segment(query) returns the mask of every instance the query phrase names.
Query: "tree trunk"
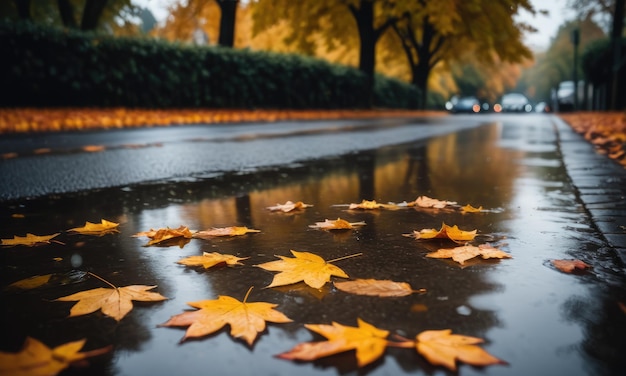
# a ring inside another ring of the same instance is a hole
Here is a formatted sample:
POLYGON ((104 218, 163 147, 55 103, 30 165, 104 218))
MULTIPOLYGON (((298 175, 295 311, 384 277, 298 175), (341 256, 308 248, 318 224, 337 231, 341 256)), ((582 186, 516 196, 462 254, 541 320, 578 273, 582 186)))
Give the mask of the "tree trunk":
POLYGON ((83 15, 81 23, 81 30, 94 30, 98 25, 99 21, 108 0, 87 0, 85 7, 83 11, 83 15))
POLYGON ((30 10, 31 0, 14 0, 18 13, 19 18, 22 20, 31 20, 31 12, 30 10))
POLYGON ((219 45, 232 48, 234 45, 235 25, 236 19, 236 12, 238 4, 238 0, 218 0, 218 4, 221 10, 220 28, 219 33, 218 43, 219 45))
POLYGON ((625 4, 626 0, 616 0, 611 33, 612 67, 612 79, 610 84, 611 88, 610 95, 610 109, 617 110, 623 103, 622 95, 624 95, 623 88, 619 88, 620 79, 619 75, 621 62, 621 50, 622 44, 621 42, 624 23, 625 4))
POLYGON ((362 103, 369 108, 373 107, 373 92, 375 65, 375 56, 376 34, 373 23, 374 19, 373 0, 362 0, 359 6, 350 6, 350 9, 356 21, 360 40, 359 63, 359 69, 365 74, 366 80, 362 103))
POLYGON ((58 7, 63 25, 69 28, 77 28, 77 24, 74 15, 74 10, 72 5, 69 0, 57 0, 58 7))
POLYGON ((431 69, 428 60, 424 61, 421 56, 419 60, 416 65, 412 67, 412 84, 419 88, 421 92, 421 96, 419 106, 420 109, 425 109, 427 104, 428 88, 428 78, 430 74, 431 69))

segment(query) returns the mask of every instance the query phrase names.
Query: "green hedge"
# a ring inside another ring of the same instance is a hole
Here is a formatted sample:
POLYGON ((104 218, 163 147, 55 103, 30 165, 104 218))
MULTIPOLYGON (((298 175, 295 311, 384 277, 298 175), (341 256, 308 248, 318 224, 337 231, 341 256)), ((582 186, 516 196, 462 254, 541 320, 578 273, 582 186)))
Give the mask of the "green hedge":
MULTIPOLYGON (((200 47, 145 39, 123 38, 41 27, 30 24, 2 22, 0 26, 1 72, 0 106, 80 106, 152 108, 304 108, 360 108, 368 106, 363 95, 366 91, 364 75, 358 69, 332 64, 325 61, 301 56, 216 47, 200 47)), ((386 108, 417 108, 420 94, 416 87, 400 81, 378 76, 375 81, 374 106, 386 108)))

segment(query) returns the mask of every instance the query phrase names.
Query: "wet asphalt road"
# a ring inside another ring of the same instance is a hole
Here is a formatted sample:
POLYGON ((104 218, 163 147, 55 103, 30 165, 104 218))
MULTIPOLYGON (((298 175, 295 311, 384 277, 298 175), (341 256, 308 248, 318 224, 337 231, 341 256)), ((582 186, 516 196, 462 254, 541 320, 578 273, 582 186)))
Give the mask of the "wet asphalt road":
POLYGON ((301 124, 186 127, 60 135, 40 138, 11 137, 0 140, 1 152, 17 152, 18 158, 1 161, 2 191, 0 237, 58 232, 104 218, 120 222, 120 233, 100 237, 60 234, 61 244, 1 249, 0 285, 35 275, 87 269, 119 285, 152 283, 169 301, 156 304, 140 304, 118 324, 98 313, 70 319, 65 318, 71 304, 50 301, 58 297, 103 285, 94 279, 22 292, 1 292, 0 351, 17 351, 27 334, 52 345, 87 337, 89 349, 114 344, 114 353, 92 361, 92 366, 75 374, 126 375, 427 375, 452 374, 406 349, 388 349, 382 359, 359 371, 350 352, 312 362, 290 362, 273 357, 301 342, 322 340, 302 326, 307 323, 355 325, 357 317, 400 336, 411 337, 424 330, 445 329, 486 339, 482 347, 508 364, 484 367, 459 366, 460 375, 618 375, 626 368, 626 314, 619 306, 626 303, 626 281, 624 265, 625 174, 551 115, 521 115, 456 116, 405 121, 337 122, 309 122, 301 124), (251 348, 230 337, 226 329, 204 339, 178 344, 184 331, 157 326, 189 307, 185 303, 225 295, 241 299, 250 286, 255 286, 248 301, 269 301, 294 321, 288 324, 270 324, 251 348), (265 289, 273 274, 252 266, 289 255, 289 249, 316 253, 328 260, 359 252, 364 255, 336 263, 352 277, 402 280, 428 293, 388 299, 344 294, 328 284, 319 291, 302 285, 265 289), (481 234, 475 244, 489 241, 512 255, 512 259, 473 262, 463 268, 451 261, 425 258, 425 253, 455 244, 420 242, 401 235, 417 229, 439 227, 442 222, 481 234), (172 247, 144 247, 145 241, 131 236, 139 231, 183 225, 195 230, 243 224, 262 232, 235 238, 198 240, 172 247), (421 195, 487 208, 486 212, 473 215, 443 210, 354 211, 338 205, 372 199, 382 202, 412 200, 421 195), (178 266, 176 260, 205 252, 221 252, 249 258, 243 266, 205 270, 178 266), (362 229, 336 234, 308 228, 315 222, 339 217, 368 223, 362 229), (549 260, 578 258, 594 266, 590 271, 576 274, 558 273, 549 260), (297 214, 270 213, 265 207, 288 200, 301 200, 315 206, 297 214), (105 150, 89 153, 80 151, 87 145, 103 145, 105 150))

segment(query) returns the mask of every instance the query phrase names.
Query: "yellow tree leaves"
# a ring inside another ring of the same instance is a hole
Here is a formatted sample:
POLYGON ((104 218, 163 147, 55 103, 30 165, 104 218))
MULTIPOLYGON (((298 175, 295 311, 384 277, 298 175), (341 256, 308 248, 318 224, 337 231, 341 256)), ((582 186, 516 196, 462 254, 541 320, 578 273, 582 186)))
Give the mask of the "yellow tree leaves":
POLYGON ((223 236, 237 236, 244 235, 248 233, 257 233, 261 230, 251 229, 244 226, 229 226, 231 227, 218 228, 214 228, 202 231, 199 231, 191 235, 195 238, 209 238, 223 236))
POLYGON ((133 236, 138 237, 144 236, 150 239, 146 245, 149 246, 158 244, 162 244, 176 239, 191 239, 193 235, 189 229, 185 226, 181 226, 176 229, 167 228, 163 228, 155 230, 152 229, 148 231, 140 232, 133 236))
POLYGON ((467 261, 481 255, 482 259, 496 258, 500 259, 505 258, 511 258, 511 255, 487 244, 483 244, 478 246, 467 245, 448 249, 439 249, 435 252, 428 253, 425 257, 434 258, 450 258, 462 265, 467 261))
POLYGON ((241 258, 233 255, 225 254, 220 254, 216 252, 208 253, 203 251, 203 255, 199 256, 191 256, 177 261, 177 263, 188 266, 201 266, 207 269, 220 264, 225 264, 229 266, 242 265, 239 261, 247 259, 248 257, 241 258))
POLYGON ((413 348, 433 365, 441 365, 455 372, 457 361, 477 366, 484 366, 496 364, 505 364, 505 362, 493 356, 477 345, 483 342, 481 338, 452 334, 452 330, 430 330, 424 331, 417 335, 415 341, 407 340, 400 342, 391 341, 387 339, 389 332, 378 328, 358 318, 358 327, 345 326, 334 322, 330 325, 322 325, 306 324, 306 328, 327 338, 327 341, 300 343, 290 350, 277 356, 283 359, 309 361, 355 349, 358 366, 361 367, 371 363, 381 357, 387 347, 413 348))
POLYGON ((456 242, 465 242, 473 240, 476 236, 477 230, 467 231, 459 229, 457 225, 449 226, 443 223, 441 228, 439 230, 435 229, 425 229, 413 231, 414 233, 407 235, 416 239, 431 239, 440 238, 449 239, 456 242))
POLYGON ((289 351, 277 356, 284 359, 309 361, 332 355, 351 350, 356 350, 357 363, 359 367, 369 364, 379 358, 385 351, 387 344, 386 338, 390 332, 378 328, 358 318, 358 327, 345 326, 334 322, 330 325, 305 324, 306 328, 327 338, 327 341, 313 342, 303 343, 299 344, 289 351))
POLYGON ((173 327, 188 327, 181 342, 189 338, 202 337, 214 333, 229 323, 231 329, 230 333, 233 337, 243 339, 248 345, 252 345, 258 334, 265 330, 266 322, 284 323, 293 321, 282 313, 274 309, 278 305, 265 302, 246 302, 252 288, 250 288, 242 301, 228 296, 220 296, 215 300, 205 300, 187 303, 198 310, 185 312, 174 316, 160 326, 173 327))
POLYGON ((349 222, 340 218, 336 220, 331 220, 327 219, 323 222, 318 222, 317 221, 315 225, 311 225, 308 227, 312 228, 326 230, 343 230, 354 229, 355 227, 362 226, 366 225, 366 223, 362 221, 358 222, 349 222))
POLYGON ((397 282, 389 280, 363 279, 354 279, 356 280, 349 281, 335 282, 334 284, 337 289, 346 292, 359 295, 365 295, 383 297, 398 297, 410 295, 417 292, 422 293, 427 291, 425 289, 415 290, 406 282, 397 282))
POLYGON ((5 376, 36 376, 55 375, 73 364, 84 361, 85 359, 107 353, 113 348, 110 346, 86 352, 80 352, 87 340, 82 340, 66 343, 51 349, 40 341, 31 337, 27 337, 21 351, 14 353, 0 352, 0 375, 5 376))
POLYGON ((416 336, 416 341, 415 345, 418 352, 428 360, 432 365, 440 365, 454 371, 456 370, 456 360, 476 366, 485 366, 495 364, 505 364, 505 362, 495 357, 476 345, 483 342, 481 338, 452 334, 451 330, 447 329, 445 330, 430 330, 422 332, 416 336))
POLYGON ((277 256, 282 260, 267 262, 256 266, 269 271, 277 271, 281 273, 275 275, 271 283, 268 287, 273 287, 287 285, 303 281, 311 287, 318 289, 322 287, 325 283, 330 281, 330 276, 335 276, 345 278, 349 278, 347 274, 341 269, 330 263, 340 259, 326 261, 321 257, 308 252, 299 252, 292 250, 293 258, 282 256, 277 256))
POLYGON ((92 313, 96 311, 101 310, 103 314, 119 321, 133 309, 132 301, 150 301, 152 302, 166 300, 167 298, 157 293, 148 291, 157 286, 133 285, 118 288, 106 281, 96 276, 97 278, 110 285, 112 288, 99 288, 83 291, 56 299, 54 301, 79 301, 71 308, 69 317, 73 317, 92 313))
POLYGON ((100 223, 86 222, 84 226, 70 229, 67 231, 69 232, 82 233, 80 234, 90 235, 101 236, 109 233, 118 232, 117 228, 119 224, 102 219, 100 223))
POLYGON ((41 244, 50 244, 51 240, 61 233, 57 233, 50 235, 39 236, 29 233, 25 237, 15 236, 11 239, 1 239, 1 245, 6 246, 14 246, 18 245, 33 246, 41 244))

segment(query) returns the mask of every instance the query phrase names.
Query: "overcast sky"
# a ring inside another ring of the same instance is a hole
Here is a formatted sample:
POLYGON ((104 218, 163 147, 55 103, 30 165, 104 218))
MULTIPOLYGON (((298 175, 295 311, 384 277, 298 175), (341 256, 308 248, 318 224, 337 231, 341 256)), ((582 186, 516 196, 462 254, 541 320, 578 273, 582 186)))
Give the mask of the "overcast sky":
MULTIPOLYGON (((538 13, 534 16, 524 11, 518 19, 530 24, 540 31, 527 35, 525 39, 526 44, 534 50, 544 50, 548 48, 552 38, 555 37, 559 27, 566 21, 574 18, 575 14, 572 10, 566 7, 567 0, 530 0, 536 10, 545 9, 549 11, 549 15, 545 16, 538 13)), ((166 6, 176 1, 174 0, 132 0, 134 4, 147 7, 152 11, 157 21, 162 22, 167 15, 166 6)))

